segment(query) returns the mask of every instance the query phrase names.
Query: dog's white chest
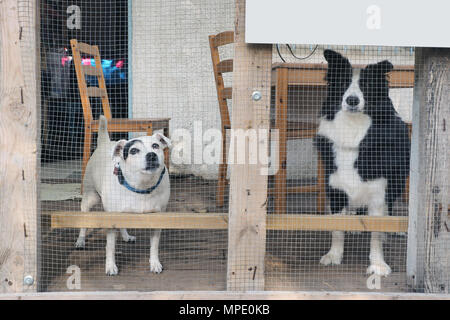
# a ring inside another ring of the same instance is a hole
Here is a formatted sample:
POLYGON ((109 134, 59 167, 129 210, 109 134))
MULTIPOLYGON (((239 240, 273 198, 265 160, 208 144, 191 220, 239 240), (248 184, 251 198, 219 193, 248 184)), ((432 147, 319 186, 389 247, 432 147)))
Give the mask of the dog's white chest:
POLYGON ((350 114, 340 110, 332 121, 322 119, 319 128, 319 134, 326 137, 333 142, 334 162, 337 168, 335 172, 330 175, 329 183, 331 187, 344 191, 348 195, 351 205, 368 205, 372 198, 384 198, 384 191, 386 182, 385 179, 380 179, 364 182, 361 178, 355 166, 355 161, 357 160, 359 152, 359 146, 366 134, 371 124, 371 119, 367 115, 359 113, 357 114, 350 114))
POLYGON ((344 149, 355 149, 356 154, 360 143, 367 133, 368 130, 371 125, 371 121, 370 117, 362 113, 351 113, 344 111, 338 111, 336 114, 334 119, 330 121, 322 119, 319 126, 318 134, 326 137, 335 144, 334 146, 344 149))

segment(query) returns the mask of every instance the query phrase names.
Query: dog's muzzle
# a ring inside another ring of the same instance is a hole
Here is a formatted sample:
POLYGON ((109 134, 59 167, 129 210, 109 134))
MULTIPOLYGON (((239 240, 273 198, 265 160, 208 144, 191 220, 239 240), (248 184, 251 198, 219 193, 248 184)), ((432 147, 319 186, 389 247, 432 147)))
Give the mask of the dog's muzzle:
POLYGON ((146 165, 145 169, 147 170, 151 170, 156 169, 160 166, 159 159, 156 153, 152 152, 151 152, 147 154, 146 155, 146 165))

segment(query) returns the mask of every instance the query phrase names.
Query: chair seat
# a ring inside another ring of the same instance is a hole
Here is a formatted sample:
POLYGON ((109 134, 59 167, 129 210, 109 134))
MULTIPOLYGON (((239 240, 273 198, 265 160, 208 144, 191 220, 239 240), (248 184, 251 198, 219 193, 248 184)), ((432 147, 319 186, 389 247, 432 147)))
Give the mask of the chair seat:
MULTIPOLYGON (((150 124, 153 130, 159 130, 167 128, 170 120, 170 118, 163 118, 141 119, 114 118, 108 120, 108 130, 114 132, 143 132, 147 131, 150 124)), ((91 130, 98 131, 99 125, 99 120, 93 120, 90 125, 91 130)))

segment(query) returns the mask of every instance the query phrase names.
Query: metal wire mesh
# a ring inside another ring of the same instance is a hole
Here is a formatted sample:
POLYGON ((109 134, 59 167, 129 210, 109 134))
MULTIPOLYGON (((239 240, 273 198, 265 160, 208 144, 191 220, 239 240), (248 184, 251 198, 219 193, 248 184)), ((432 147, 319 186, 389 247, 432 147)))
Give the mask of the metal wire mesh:
MULTIPOLYGON (((215 207, 217 164, 208 165, 193 155, 207 144, 220 142, 207 140, 208 129, 220 127, 216 91, 212 69, 208 36, 231 28, 233 24, 234 8, 232 1, 225 1, 212 6, 206 1, 193 2, 163 1, 140 2, 118 1, 41 1, 42 91, 42 140, 41 201, 44 212, 59 211, 79 211, 81 199, 81 178, 85 122, 69 39, 98 46, 113 119, 118 118, 147 119, 170 118, 170 136, 173 147, 170 157, 170 200, 165 211, 203 215, 216 212, 227 212, 226 207, 215 207)), ((115 254, 119 275, 112 277, 105 275, 105 260, 106 232, 100 229, 88 230, 84 249, 75 248, 78 229, 50 229, 49 217, 44 215, 42 221, 42 290, 49 291, 69 290, 65 281, 73 272, 66 273, 68 266, 78 267, 81 280, 81 290, 225 290, 227 230, 194 230, 172 229, 162 231, 159 258, 165 270, 161 274, 151 273, 149 264, 151 229, 128 229, 129 234, 137 237, 135 243, 125 243, 118 239, 115 254)), ((145 132, 111 133, 111 140, 130 139, 145 135, 145 132)), ((94 120, 103 112, 100 98, 90 98, 94 120)), ((94 57, 82 54, 83 64, 92 65, 94 57)), ((95 82, 92 76, 86 76, 87 86, 94 86, 95 82)), ((98 203, 92 210, 103 210, 98 203)), ((96 149, 94 133, 92 151, 96 149)), ((117 202, 126 201, 118 197, 117 202)))
MULTIPOLYGON (((389 95, 392 99, 396 110, 404 122, 411 124, 412 92, 412 74, 414 62, 414 52, 412 48, 373 47, 361 46, 282 46, 274 49, 274 61, 280 62, 279 69, 286 68, 283 90, 288 104, 284 106, 273 98, 274 104, 287 108, 286 122, 285 126, 289 127, 290 121, 295 128, 313 128, 323 135, 327 124, 332 122, 336 114, 342 114, 344 94, 349 89, 352 72, 346 64, 338 64, 335 70, 338 84, 324 68, 324 50, 334 50, 350 60, 353 70, 388 59, 396 69, 407 69, 412 72, 400 75, 399 84, 390 89, 389 95), (326 110, 331 100, 333 111, 326 110), (325 75, 330 83, 328 88, 325 75)), ((287 189, 310 185, 312 193, 278 195, 281 199, 274 198, 274 209, 291 214, 367 214, 367 203, 358 203, 358 192, 364 192, 361 181, 370 181, 350 173, 353 167, 361 173, 365 170, 383 171, 384 148, 381 135, 373 134, 374 141, 366 140, 353 146, 356 155, 345 158, 347 150, 340 154, 339 143, 350 143, 355 136, 354 123, 350 120, 338 128, 333 126, 333 134, 345 136, 341 142, 333 135, 327 135, 327 142, 333 141, 332 153, 326 153, 327 149, 316 140, 316 149, 311 137, 288 140, 286 160, 286 170, 279 181, 287 183, 287 189), (343 185, 348 183, 347 188, 332 180, 347 165, 350 171, 342 172, 343 185), (375 148, 370 157, 377 157, 378 161, 364 158, 363 151, 375 148), (345 203, 346 213, 333 208, 345 203), (354 162, 368 160, 362 169, 354 162), (348 191, 336 193, 336 189, 348 191), (375 147, 370 143, 379 145, 375 147)), ((336 253, 332 261, 322 258, 330 248, 331 232, 299 231, 277 231, 269 232, 267 260, 273 260, 266 278, 266 288, 294 290, 324 290, 365 291, 371 288, 372 278, 366 272, 369 265, 370 232, 347 232, 345 237, 344 254, 336 253)), ((393 272, 388 278, 380 277, 379 288, 385 291, 407 291, 405 272, 406 260, 406 233, 387 233, 384 252, 393 272)), ((409 142, 402 144, 392 141, 396 145, 393 152, 388 157, 406 157, 403 161, 405 167, 396 170, 408 172, 409 156, 409 142)), ((399 191, 391 213, 394 216, 407 216, 407 195, 399 191)), ((371 114, 370 108, 381 108, 384 102, 381 93, 366 103, 364 112, 371 114)), ((376 75, 371 75, 362 91, 361 97, 367 98, 366 90, 379 90, 382 88, 369 88, 375 85, 376 75)), ((398 172, 399 183, 406 187, 407 180, 398 172)), ((388 121, 388 115, 381 115, 381 122, 388 121)), ((387 211, 370 214, 388 215, 387 211)), ((405 137, 397 137, 399 142, 405 137)), ((369 191, 368 200, 373 195, 369 191)))
MULTIPOLYGON (((170 118, 170 130, 164 132, 171 140, 169 168, 170 200, 160 208, 167 213, 181 213, 199 217, 227 217, 230 210, 230 173, 238 165, 233 150, 233 113, 240 105, 233 104, 231 88, 251 93, 255 88, 237 88, 233 82, 236 71, 256 83, 268 83, 270 87, 269 111, 261 107, 252 119, 240 119, 239 123, 267 123, 271 130, 269 145, 262 144, 256 149, 264 159, 266 151, 270 156, 266 193, 257 195, 268 200, 263 204, 268 216, 264 244, 264 290, 363 291, 403 292, 413 290, 406 282, 407 237, 405 232, 349 232, 334 234, 333 247, 344 245, 344 252, 333 260, 324 260, 332 241, 330 222, 323 218, 315 225, 305 219, 311 216, 326 218, 330 214, 368 215, 403 217, 408 215, 407 175, 409 162, 409 137, 412 121, 415 52, 413 48, 397 47, 305 45, 273 45, 267 73, 251 73, 235 67, 233 38, 235 11, 234 1, 64 1, 41 0, 40 4, 41 132, 40 204, 42 209, 41 222, 40 291, 97 290, 226 290, 230 282, 230 250, 227 227, 192 227, 180 220, 181 227, 162 230, 158 256, 164 268, 162 273, 150 272, 152 228, 127 229, 136 240, 123 242, 118 231, 114 254, 118 274, 111 277, 105 257, 110 249, 106 239, 112 232, 101 228, 88 229, 84 246, 75 247, 79 230, 76 226, 53 228, 50 216, 55 212, 81 212, 87 185, 82 186, 83 158, 97 148, 97 132, 93 130, 91 146, 86 148, 87 119, 80 93, 70 39, 98 47, 113 119, 155 119, 170 118), (388 103, 384 81, 387 69, 376 74, 365 67, 388 59, 394 68, 389 77, 389 95, 400 120, 389 110, 379 109, 388 103), (330 152, 321 154, 325 147, 317 142, 317 134, 339 114, 347 117, 343 123, 333 124, 333 134, 326 136, 330 152), (388 267, 374 279, 366 272, 374 262, 370 256, 383 254, 388 267), (349 60, 348 65, 340 60, 330 76, 330 62, 323 57, 326 50, 333 50, 349 60), (209 36, 216 35, 230 30, 218 43, 216 57, 209 36), (353 143, 343 156, 338 146, 337 136, 342 136, 342 143, 353 143), (362 101, 348 103, 347 96, 355 96, 362 101), (333 176, 338 171, 341 181, 333 184, 333 176), (385 191, 388 183, 394 183, 397 189, 385 191), (360 110, 341 110, 351 104, 360 110), (337 211, 334 207, 336 202, 345 204, 337 211), (370 129, 372 140, 363 139, 370 129), (386 171, 394 177, 387 183, 386 171), (370 236, 381 239, 375 243, 370 236), (370 206, 378 200, 376 209, 370 206)), ((98 200, 88 211, 123 211, 123 203, 137 204, 134 193, 118 192, 108 189, 116 198, 105 206, 98 200)), ((124 130, 109 133, 112 141, 126 140, 123 146, 150 131, 124 130)), ((94 121, 104 113, 104 96, 89 99, 94 121)), ((249 243, 246 251, 241 251, 237 257, 245 267, 247 259, 260 248, 249 243)), ((115 145, 103 159, 122 157, 121 165, 126 165, 124 150, 115 145)), ((81 53, 82 65, 99 68, 92 55, 81 53)), ((85 172, 90 176, 112 164, 99 162, 85 172)), ((352 231, 356 223, 342 220, 339 229, 352 231)), ((109 180, 96 177, 96 193, 109 180)), ((231 178, 237 186, 251 184, 244 175, 241 180, 231 178)), ((90 88, 98 85, 94 76, 84 78, 90 88)), ((243 61, 251 65, 253 57, 248 55, 243 61)))

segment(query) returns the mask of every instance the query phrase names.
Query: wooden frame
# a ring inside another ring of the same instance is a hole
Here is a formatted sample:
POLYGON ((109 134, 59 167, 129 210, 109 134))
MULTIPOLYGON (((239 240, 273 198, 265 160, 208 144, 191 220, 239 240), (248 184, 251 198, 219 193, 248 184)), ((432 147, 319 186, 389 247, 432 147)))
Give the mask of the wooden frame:
POLYGON ((40 129, 39 92, 39 73, 38 55, 39 51, 38 30, 36 20, 39 13, 38 1, 23 2, 12 0, 5 0, 0 2, 0 107, 0 144, 1 148, 0 157, 0 293, 27 292, 32 292, 37 290, 35 279, 39 277, 39 254, 38 191, 37 187, 38 179, 38 142, 40 129), (27 16, 23 15, 19 22, 19 12, 25 8, 31 15, 27 16), (29 284, 24 285, 24 277, 30 280, 29 284))
POLYGON ((450 71, 450 49, 424 48, 417 48, 415 59, 416 63, 415 87, 413 109, 412 141, 411 152, 411 165, 409 213, 410 222, 408 233, 407 260, 407 276, 410 285, 415 288, 424 288, 426 292, 442 293, 450 293, 450 279, 448 273, 450 269, 450 261, 448 257, 450 245, 450 225, 449 154, 450 137, 448 131, 448 125, 450 117, 450 71))
POLYGON ((343 292, 297 292, 277 291, 245 292, 217 291, 173 291, 131 292, 123 291, 117 292, 105 291, 103 292, 61 292, 39 293, 20 293, 16 294, 0 295, 0 299, 13 300, 117 300, 232 300, 236 301, 257 300, 450 300, 449 296, 442 294, 399 293, 359 292, 361 293, 343 292))
MULTIPOLYGON (((261 175, 260 171, 264 166, 259 160, 257 164, 250 164, 247 159, 245 164, 235 164, 231 166, 228 241, 227 280, 227 290, 237 291, 264 290, 264 277, 266 234, 267 176, 261 175)), ((255 130, 259 135, 258 139, 268 141, 270 124, 270 76, 272 52, 272 45, 249 45, 245 43, 245 0, 235 0, 235 44, 232 99, 233 99, 232 119, 231 123, 232 129, 255 130), (260 91, 261 99, 257 101, 251 99, 253 91, 260 91), (265 136, 261 136, 260 131, 265 131, 265 136)), ((245 160, 250 153, 248 144, 245 145, 245 160)), ((258 153, 268 158, 268 145, 266 150, 258 153)))
MULTIPOLYGON (((188 214, 172 213, 143 215, 135 218, 150 226, 171 227, 172 223, 169 219, 183 218, 185 226, 198 228, 200 217, 207 228, 216 223, 221 230, 228 226, 229 234, 228 290, 263 290, 263 259, 265 230, 331 230, 342 228, 365 231, 403 231, 408 227, 408 257, 407 272, 414 286, 432 293, 448 292, 448 274, 442 272, 450 261, 439 256, 440 250, 449 245, 448 218, 448 152, 448 98, 450 49, 418 49, 416 58, 415 95, 413 125, 412 171, 410 193, 410 223, 403 217, 374 217, 348 216, 266 215, 265 198, 268 187, 257 177, 258 167, 245 165, 232 167, 230 215, 222 214, 188 214), (255 252, 244 262, 249 266, 258 266, 258 272, 252 270, 256 280, 246 281, 241 285, 234 279, 249 279, 249 272, 238 265, 240 254, 250 250, 255 252)), ((32 15, 25 26, 18 24, 18 0, 2 0, 0 4, 0 29, 2 41, 0 49, 1 77, 0 103, 1 117, 0 190, 2 194, 0 201, 0 299, 81 299, 141 298, 242 299, 391 299, 440 298, 449 299, 448 295, 393 294, 272 292, 248 293, 219 292, 127 293, 123 292, 69 293, 33 293, 37 288, 36 282, 24 285, 24 275, 39 280, 39 213, 37 184, 39 180, 38 160, 39 140, 39 72, 36 16, 32 15)), ((269 58, 269 47, 243 44, 244 0, 236 0, 236 30, 239 35, 237 53, 239 70, 233 96, 240 121, 235 122, 238 128, 248 121, 257 128, 268 128, 267 106, 269 101, 266 96, 270 69, 269 58), (259 104, 249 101, 249 89, 260 89, 264 98, 259 104), (260 73, 254 73, 249 61, 256 62, 260 73)), ((71 226, 118 227, 126 214, 81 213, 53 212, 54 228, 70 221, 71 226)), ((39 2, 29 1, 22 4, 37 15, 39 2)))
MULTIPOLYGON (((327 69, 327 64, 325 63, 280 63, 274 63, 273 66, 271 86, 276 86, 278 80, 277 73, 279 73, 281 69, 288 69, 288 74, 283 77, 283 81, 290 85, 324 87, 327 85, 325 78, 327 69)), ((388 74, 389 84, 389 88, 414 88, 414 66, 406 65, 404 66, 400 65, 396 65, 393 70, 388 74)), ((356 64, 354 67, 361 68, 365 66, 356 64)))
MULTIPOLYGON (((202 214, 173 212, 138 214, 134 213, 104 212, 51 212, 51 228, 124 228, 147 229, 157 228, 166 229, 228 229, 229 217, 227 213, 210 213, 202 214)), ((271 214, 266 216, 266 230, 329 231, 357 231, 404 232, 408 231, 408 217, 380 217, 358 216, 346 216, 307 214, 297 215, 271 214)))

